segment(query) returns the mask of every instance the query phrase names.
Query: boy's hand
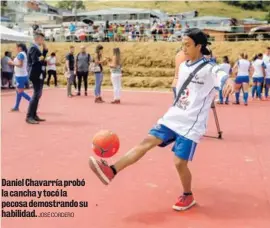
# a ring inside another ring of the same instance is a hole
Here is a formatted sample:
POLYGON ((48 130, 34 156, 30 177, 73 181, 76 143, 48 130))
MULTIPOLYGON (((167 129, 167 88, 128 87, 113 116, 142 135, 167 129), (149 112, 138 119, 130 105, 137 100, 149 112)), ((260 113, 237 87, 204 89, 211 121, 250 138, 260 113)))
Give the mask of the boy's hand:
POLYGON ((39 60, 42 61, 44 60, 44 56, 43 55, 39 57, 39 60))

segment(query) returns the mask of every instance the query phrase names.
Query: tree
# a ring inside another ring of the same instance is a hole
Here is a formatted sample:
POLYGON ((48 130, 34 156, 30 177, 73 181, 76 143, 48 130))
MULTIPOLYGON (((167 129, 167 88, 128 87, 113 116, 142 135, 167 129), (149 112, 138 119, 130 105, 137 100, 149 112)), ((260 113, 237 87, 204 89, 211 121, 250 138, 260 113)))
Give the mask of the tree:
POLYGON ((227 4, 243 8, 244 9, 250 10, 254 10, 259 9, 259 10, 268 11, 270 4, 270 2, 268 1, 255 1, 243 0, 241 1, 230 1, 224 2, 227 4))
POLYGON ((60 8, 68 10, 72 10, 76 5, 76 9, 85 9, 85 5, 84 5, 83 1, 79 0, 77 1, 61 0, 63 1, 58 1, 57 6, 60 8))

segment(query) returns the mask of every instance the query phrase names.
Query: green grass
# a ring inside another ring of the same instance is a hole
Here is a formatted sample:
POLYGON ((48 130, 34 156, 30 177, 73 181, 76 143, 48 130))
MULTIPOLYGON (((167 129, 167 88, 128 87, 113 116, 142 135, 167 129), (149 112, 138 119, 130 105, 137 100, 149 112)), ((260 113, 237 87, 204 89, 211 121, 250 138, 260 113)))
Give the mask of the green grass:
MULTIPOLYGON (((264 19, 267 13, 262 11, 255 11, 241 9, 241 8, 228 5, 226 3, 218 1, 207 1, 209 2, 203 1, 180 1, 182 2, 176 1, 139 1, 141 0, 136 1, 132 0, 122 1, 105 1, 93 2, 86 0, 85 5, 87 10, 92 10, 108 8, 117 7, 143 8, 152 9, 159 9, 168 13, 178 13, 196 10, 199 12, 199 16, 203 16, 208 15, 224 17, 234 17, 238 19, 249 18, 264 19)), ((51 4, 56 4, 55 2, 47 1, 51 4)))

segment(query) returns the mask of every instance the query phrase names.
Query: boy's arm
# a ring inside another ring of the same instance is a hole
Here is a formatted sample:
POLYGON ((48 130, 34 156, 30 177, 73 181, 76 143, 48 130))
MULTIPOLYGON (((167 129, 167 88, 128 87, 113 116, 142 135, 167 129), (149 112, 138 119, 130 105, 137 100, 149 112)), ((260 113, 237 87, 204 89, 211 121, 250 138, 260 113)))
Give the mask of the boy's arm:
POLYGON ((172 83, 172 87, 176 87, 177 81, 178 81, 179 67, 182 62, 186 61, 186 58, 183 52, 184 51, 179 51, 181 52, 178 52, 175 58, 175 75, 172 83))

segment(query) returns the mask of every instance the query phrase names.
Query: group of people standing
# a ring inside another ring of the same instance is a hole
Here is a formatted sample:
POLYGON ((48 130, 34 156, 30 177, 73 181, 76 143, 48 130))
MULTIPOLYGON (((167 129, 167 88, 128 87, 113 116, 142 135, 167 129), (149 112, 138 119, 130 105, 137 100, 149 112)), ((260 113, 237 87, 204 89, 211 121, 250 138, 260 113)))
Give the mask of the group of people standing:
MULTIPOLYGON (((47 58, 48 49, 45 43, 45 37, 43 33, 39 32, 34 32, 34 41, 30 46, 28 50, 25 44, 21 43, 16 44, 17 55, 14 59, 6 58, 8 66, 11 66, 14 70, 16 86, 16 99, 15 104, 11 111, 15 112, 19 111, 20 103, 22 98, 26 99, 29 103, 26 119, 26 122, 30 124, 37 124, 45 119, 40 118, 37 114, 38 105, 40 100, 47 73, 48 77, 46 84, 50 87, 50 82, 52 75, 54 78, 54 83, 57 88, 57 73, 56 64, 57 64, 55 51, 47 58), (33 86, 33 94, 31 98, 24 90, 30 79, 33 86)), ((95 50, 95 54, 93 57, 88 53, 86 51, 86 46, 81 46, 80 52, 74 57, 75 46, 70 46, 69 52, 66 56, 65 71, 65 75, 67 79, 67 93, 68 97, 73 97, 72 90, 72 85, 79 89, 77 91, 77 96, 81 95, 82 80, 84 82, 85 96, 87 96, 88 80, 89 71, 94 73, 95 77, 95 89, 94 91, 96 103, 103 103, 104 101, 101 94, 104 66, 108 65, 110 69, 112 85, 113 85, 114 97, 111 103, 114 104, 120 104, 120 96, 122 72, 120 49, 118 48, 114 48, 112 57, 103 57, 103 45, 98 45, 95 50), (78 86, 76 82, 76 76, 78 80, 78 86)), ((11 78, 11 76, 5 74, 6 78, 11 78)))
POLYGON ((120 97, 121 85, 122 71, 120 49, 118 48, 114 48, 112 58, 103 56, 103 45, 98 45, 93 56, 86 52, 86 46, 81 46, 80 52, 75 56, 74 54, 75 50, 75 46, 70 46, 69 52, 66 56, 66 60, 64 69, 67 80, 67 96, 71 98, 75 95, 72 94, 72 84, 75 88, 78 87, 77 95, 77 96, 81 96, 81 87, 82 81, 84 82, 85 96, 87 96, 88 78, 89 72, 94 73, 95 77, 95 87, 94 91, 95 97, 95 103, 104 103, 102 96, 101 90, 103 79, 104 66, 108 65, 110 67, 112 86, 113 84, 114 97, 111 103, 114 104, 120 104, 120 97), (78 86, 75 80, 76 76, 78 79, 78 86))
MULTIPOLYGON (((231 67, 228 56, 223 56, 223 62, 224 63, 220 64, 221 69, 225 71, 228 75, 232 75, 235 79, 235 100, 234 104, 240 105, 240 92, 243 91, 243 97, 244 105, 248 105, 249 89, 250 77, 252 77, 253 82, 251 94, 253 100, 256 96, 260 100, 269 100, 270 76, 270 47, 267 47, 265 54, 261 53, 255 55, 251 62, 248 59, 248 55, 245 53, 241 53, 237 62, 231 67), (264 96, 262 95, 264 88, 264 96)), ((219 104, 229 104, 229 98, 226 96, 225 101, 220 91, 219 98, 219 104)))

